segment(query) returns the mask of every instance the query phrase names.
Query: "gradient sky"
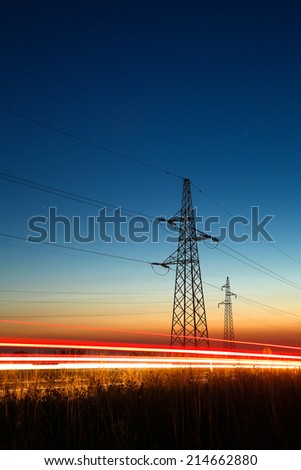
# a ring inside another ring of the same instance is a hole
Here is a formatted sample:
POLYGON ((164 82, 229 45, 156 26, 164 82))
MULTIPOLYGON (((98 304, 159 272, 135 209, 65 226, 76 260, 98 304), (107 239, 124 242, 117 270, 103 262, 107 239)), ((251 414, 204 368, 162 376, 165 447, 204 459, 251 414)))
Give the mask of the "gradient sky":
MULTIPOLYGON (((272 271, 273 278, 200 242, 199 248, 210 336, 223 338, 223 309, 216 306, 224 297, 220 289, 228 276, 238 299, 233 299, 235 339, 301 345, 300 214, 301 84, 301 4, 295 1, 136 1, 55 1, 48 2, 12 0, 0 6, 0 95, 0 140, 1 172, 109 204, 154 216, 171 216, 181 208, 182 180, 150 166, 189 178, 203 193, 192 187, 193 202, 200 216, 220 216, 220 227, 227 224, 231 214, 250 218, 251 206, 259 206, 260 216, 274 215, 267 228, 274 241, 236 243, 226 240, 227 245, 272 271), (49 129, 54 128, 141 161, 143 165, 49 129), (245 299, 275 307, 270 309, 245 299)), ((1 336, 32 336, 102 340, 169 342, 174 282, 174 271, 159 277, 150 265, 36 244, 0 236, 1 274, 0 294, 1 336), (114 332, 108 329, 142 331, 168 335, 164 337, 114 332), (6 320, 37 322, 29 324, 10 323, 6 320)), ((59 215, 81 217, 83 234, 87 216, 97 216, 97 208, 1 179, 1 233, 22 237, 28 237, 27 221, 35 215, 48 216, 49 207, 56 207, 59 215)), ((163 262, 176 248, 176 244, 165 242, 166 232, 161 228, 159 243, 73 243, 73 247, 148 261, 163 262)), ((218 225, 214 225, 212 235, 218 235, 218 225)), ((60 230, 58 242, 64 243, 60 230)))

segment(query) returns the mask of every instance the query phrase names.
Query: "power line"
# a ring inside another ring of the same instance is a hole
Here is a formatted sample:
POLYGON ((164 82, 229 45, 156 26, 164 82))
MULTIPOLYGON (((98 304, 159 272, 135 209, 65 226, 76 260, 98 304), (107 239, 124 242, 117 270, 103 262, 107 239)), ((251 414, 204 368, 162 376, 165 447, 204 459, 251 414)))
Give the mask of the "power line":
MULTIPOLYGON (((151 262, 139 259, 127 257, 99 252, 91 250, 85 250, 80 248, 63 245, 57 244, 59 243, 54 244, 47 242, 42 242, 39 244, 56 247, 69 250, 78 251, 90 254, 106 257, 124 260, 140 263, 145 264, 151 264, 151 262)), ((4 233, 0 233, 0 236, 24 241, 28 241, 26 237, 17 236, 9 234, 4 233)))
MULTIPOLYGON (((239 294, 237 294, 237 299, 242 299, 249 302, 259 305, 283 314, 294 316, 300 319, 301 319, 301 315, 290 312, 286 310, 280 309, 264 303, 257 301, 256 301, 253 299, 248 298, 239 294)), ((210 283, 204 281, 204 285, 205 284, 211 287, 215 288, 220 291, 220 287, 214 285, 210 283)))
POLYGON ((193 182, 191 182, 191 185, 199 192, 207 198, 217 206, 225 212, 232 217, 233 217, 233 214, 227 210, 224 206, 219 203, 213 198, 206 193, 206 192, 201 189, 193 182))
POLYGON ((53 291, 31 290, 26 290, 6 289, 0 289, 0 292, 11 293, 16 293, 39 294, 53 294, 58 295, 56 294, 63 295, 115 295, 113 296, 120 295, 122 296, 127 295, 133 295, 137 296, 138 295, 165 295, 165 293, 151 292, 118 292, 114 291, 108 292, 93 292, 81 291, 83 292, 78 291, 74 292, 75 291, 53 291))
MULTIPOLYGON (((83 318, 83 314, 71 314, 67 315, 65 314, 54 315, 56 314, 34 315, 26 315, 22 314, 24 315, 0 315, 1 318, 10 318, 8 319, 15 318, 25 318, 23 319, 30 318, 69 318, 78 317, 83 318)), ((111 317, 128 316, 132 316, 157 315, 161 315, 167 312, 165 312, 159 311, 161 312, 135 312, 125 313, 111 314, 107 313, 103 314, 90 314, 85 312, 84 317, 111 317)))
POLYGON ((115 209, 121 209, 124 214, 129 215, 134 215, 132 214, 143 216, 149 219, 153 219, 156 218, 151 215, 131 210, 118 206, 108 203, 90 198, 49 186, 32 181, 22 178, 17 177, 6 173, 0 172, 0 179, 8 181, 17 184, 21 185, 43 192, 49 193, 64 198, 78 202, 96 207, 105 206, 112 211, 115 209))
POLYGON ((292 330, 285 329, 285 330, 277 325, 273 324, 273 325, 267 323, 260 320, 255 320, 255 319, 248 316, 240 313, 236 313, 235 316, 241 317, 253 322, 275 329, 287 332, 288 333, 292 333, 292 330))
MULTIPOLYGON (((12 110, 0 106, 0 110, 6 113, 16 116, 34 124, 76 140, 104 151, 111 154, 135 163, 155 170, 167 175, 176 177, 183 180, 184 177, 173 172, 168 171, 158 166, 153 165, 126 154, 101 145, 89 140, 55 127, 38 120, 12 110)), ((216 205, 233 218, 233 214, 222 205, 204 191, 198 187, 195 183, 191 182, 191 183, 199 192, 210 200, 216 205)), ((273 248, 291 260, 300 265, 301 265, 301 262, 292 257, 276 246, 268 244, 273 248)), ((81 197, 76 195, 72 196, 81 197)), ((19 184, 23 184, 20 181, 19 184)), ((69 194, 66 191, 65 194, 69 194)), ((145 215, 144 213, 139 215, 145 215)))
MULTIPOLYGON (((226 213, 232 217, 234 217, 234 214, 227 210, 223 205, 218 202, 195 184, 192 181, 191 185, 195 187, 195 189, 203 195, 226 213)), ((285 256, 289 259, 300 265, 301 265, 301 262, 296 259, 285 252, 276 246, 274 245, 269 244, 267 245, 279 252, 285 256)), ((251 233, 256 234, 253 230, 248 227, 246 227, 250 232, 251 233)))
MULTIPOLYGON (((107 205, 113 207, 117 210, 117 206, 81 196, 77 194, 68 192, 62 190, 37 183, 23 178, 19 178, 12 175, 6 173, 0 172, 0 178, 11 182, 19 184, 24 185, 33 189, 54 194, 62 197, 86 204, 98 207, 102 204, 107 205)), ((224 247, 233 252, 246 259, 261 269, 257 269, 258 271, 268 275, 269 272, 271 277, 277 279, 281 279, 287 284, 296 288, 301 289, 301 286, 278 274, 253 260, 249 257, 241 253, 222 242, 220 242, 224 247), (265 273, 261 270, 263 269, 268 272, 265 273)), ((141 215, 146 217, 150 219, 154 219, 155 217, 143 213, 139 213, 128 209, 124 209, 123 212, 127 211, 128 213, 141 215)), ((193 183, 194 188, 195 186, 200 192, 201 190, 193 183)), ((243 263, 245 264, 251 267, 248 263, 243 263)), ((232 257, 240 261, 238 258, 232 257)), ((225 210, 221 205, 220 207, 225 210)), ((223 252, 220 248, 218 249, 223 252)))
MULTIPOLYGON (((45 294, 80 295, 136 295, 155 295, 158 293, 124 292, 117 293, 115 292, 104 292, 98 293, 94 292, 90 292, 54 291, 41 291, 35 290, 31 291, 19 290, 15 290, 1 289, 0 292, 22 293, 26 293, 30 294, 34 293, 39 294, 45 294)), ((275 311, 284 314, 296 317, 301 319, 301 315, 285 310, 277 308, 262 302, 256 301, 247 297, 237 294, 237 298, 275 311)), ((220 287, 210 283, 203 281, 203 283, 219 291, 220 291, 220 287)), ((2 298, 1 302, 7 302, 7 303, 15 301, 17 300, 3 300, 2 298)), ((17 302, 34 302, 35 301, 27 300, 25 299, 17 302)), ((160 301, 151 301, 150 303, 163 303, 160 301)), ((94 301, 96 302, 88 302, 91 303, 106 303, 100 300, 100 302, 94 301)), ((86 303, 85 301, 81 302, 76 301, 76 303, 86 303)), ((123 301, 124 304, 133 302, 123 301)), ((56 303, 64 303, 59 301, 56 303)), ((117 302, 111 302, 114 303, 119 303, 117 302)))
POLYGON ((242 299, 248 302, 250 302, 260 306, 263 307, 274 310, 275 311, 284 314, 296 317, 300 319, 301 319, 301 316, 292 312, 290 312, 286 310, 280 309, 276 307, 273 307, 267 304, 257 301, 248 298, 240 295, 238 295, 238 299, 242 299))
MULTIPOLYGON (((145 302, 143 300, 133 301, 122 300, 110 301, 104 301, 96 300, 92 301, 66 300, 42 300, 14 299, 0 299, 0 303, 36 303, 59 304, 114 304, 121 304, 125 305, 130 304, 141 304, 141 302, 145 302)), ((147 303, 150 304, 156 304, 171 303, 168 301, 161 301, 163 300, 158 301, 148 300, 147 303)))
POLYGON ((124 153, 115 150, 108 147, 103 146, 92 141, 75 135, 71 133, 45 123, 36 119, 31 118, 25 115, 6 108, 0 107, 0 110, 23 119, 34 124, 47 129, 68 137, 75 140, 88 145, 106 152, 118 157, 134 162, 137 164, 141 165, 160 172, 170 176, 173 176, 177 178, 184 179, 181 175, 171 172, 154 165, 142 161, 124 153))
MULTIPOLYGON (((110 206, 110 210, 117 209, 120 207, 100 201, 89 198, 73 193, 65 191, 28 180, 11 175, 6 173, 0 172, 0 178, 14 183, 19 184, 41 191, 53 194, 58 196, 76 201, 82 203, 98 207, 102 205, 110 206)), ((257 268, 233 256, 233 259, 236 259, 246 265, 258 270, 260 272, 278 280, 282 279, 282 281, 288 285, 301 289, 301 286, 269 269, 253 260, 249 257, 241 253, 222 242, 220 242, 224 247, 233 252, 246 259, 258 267, 257 268), (262 271, 263 268, 266 272, 262 271)), ((154 221, 155 217, 147 214, 126 209, 122 209, 123 213, 129 215, 135 214, 146 217, 154 221)), ((217 204, 230 215, 232 214, 229 212, 222 206, 215 202, 217 204)), ((192 184, 198 191, 203 192, 193 183, 192 184)), ((219 250, 230 256, 232 256, 226 253, 218 247, 219 250)), ((298 261, 293 258, 291 258, 300 264, 298 261)))
MULTIPOLYGON (((116 255, 99 252, 91 250, 85 250, 80 248, 63 245, 57 244, 59 243, 54 244, 47 242, 41 242, 41 244, 48 246, 52 246, 68 250, 77 251, 95 255, 107 257, 124 260, 146 264, 152 265, 152 262, 144 260, 116 255)), ((298 285, 290 281, 285 278, 282 279, 276 272, 274 275, 248 263, 232 255, 217 247, 218 250, 244 264, 258 271, 283 283, 299 290, 301 289, 301 286, 298 285)), ((27 241, 27 238, 4 233, 0 233, 0 236, 20 240, 27 241)), ((251 260, 255 265, 256 263, 251 260)), ((241 253, 237 252, 239 255, 241 253)))
POLYGON ((228 256, 253 269, 263 274, 276 280, 299 290, 301 289, 301 287, 297 285, 295 285, 288 280, 287 282, 283 280, 275 275, 269 273, 258 268, 259 267, 254 266, 249 263, 238 258, 228 253, 221 249, 220 247, 215 248, 228 256))
MULTIPOLYGON (((259 263, 253 260, 249 257, 241 253, 225 244, 225 243, 221 242, 222 246, 223 246, 229 250, 237 254, 243 258, 246 259, 251 262, 259 268, 256 268, 257 270, 276 279, 281 280, 287 284, 293 287, 297 288, 301 290, 301 286, 280 275, 259 263), (263 268, 266 271, 262 271, 263 268)), ((230 256, 228 253, 226 253, 218 247, 216 248, 230 256)), ((234 259, 238 259, 241 263, 242 261, 237 258, 233 256, 232 256, 234 259)), ((252 267, 252 266, 245 262, 244 264, 248 265, 248 266, 252 267)))

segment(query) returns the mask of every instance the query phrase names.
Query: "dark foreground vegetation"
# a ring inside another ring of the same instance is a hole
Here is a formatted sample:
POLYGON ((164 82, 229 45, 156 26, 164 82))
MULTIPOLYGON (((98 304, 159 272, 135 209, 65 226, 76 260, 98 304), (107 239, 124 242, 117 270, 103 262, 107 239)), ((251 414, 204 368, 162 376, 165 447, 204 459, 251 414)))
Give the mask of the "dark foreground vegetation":
POLYGON ((0 449, 192 449, 301 449, 301 371, 248 371, 242 370, 226 371, 171 370, 153 371, 148 370, 132 371, 105 371, 0 372, 0 449))

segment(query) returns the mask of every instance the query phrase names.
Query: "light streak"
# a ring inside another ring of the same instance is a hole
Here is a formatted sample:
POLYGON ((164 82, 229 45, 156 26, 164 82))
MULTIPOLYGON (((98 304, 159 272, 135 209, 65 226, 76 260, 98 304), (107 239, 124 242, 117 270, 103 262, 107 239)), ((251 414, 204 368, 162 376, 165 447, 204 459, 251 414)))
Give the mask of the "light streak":
POLYGON ((104 344, 100 343, 96 344, 87 342, 83 343, 76 343, 72 341, 67 341, 63 343, 55 341, 45 343, 35 342, 35 340, 31 340, 30 342, 22 342, 18 341, 8 342, 0 342, 0 347, 19 347, 23 348, 62 349, 96 350, 103 351, 141 352, 146 352, 155 354, 160 353, 195 355, 215 356, 248 357, 261 357, 275 359, 275 358, 284 359, 299 359, 301 356, 290 354, 263 353, 248 351, 220 350, 193 348, 181 348, 157 346, 153 345, 143 346, 132 345, 104 344))
POLYGON ((301 358, 297 361, 262 360, 234 359, 223 359, 219 360, 213 358, 190 360, 186 358, 181 358, 177 360, 162 358, 151 359, 147 360, 143 357, 139 358, 127 358, 127 360, 120 358, 104 360, 100 359, 77 361, 78 360, 70 361, 67 360, 61 361, 61 357, 51 361, 49 358, 39 360, 35 357, 22 362, 14 361, 8 362, 0 361, 0 370, 18 370, 51 369, 146 369, 179 368, 233 368, 271 369, 280 368, 284 369, 291 368, 301 368, 301 358))
POLYGON ((252 352, 191 349, 124 345, 122 346, 102 344, 88 346, 80 344, 22 343, 0 343, 0 346, 10 346, 46 348, 73 348, 85 350, 93 350, 105 353, 97 355, 43 354, 4 355, 0 356, 0 370, 53 369, 126 369, 183 368, 253 368, 274 369, 301 368, 301 355, 287 354, 267 354, 252 352), (107 354, 113 351, 115 355, 107 354), (146 357, 145 353, 150 353, 146 357))

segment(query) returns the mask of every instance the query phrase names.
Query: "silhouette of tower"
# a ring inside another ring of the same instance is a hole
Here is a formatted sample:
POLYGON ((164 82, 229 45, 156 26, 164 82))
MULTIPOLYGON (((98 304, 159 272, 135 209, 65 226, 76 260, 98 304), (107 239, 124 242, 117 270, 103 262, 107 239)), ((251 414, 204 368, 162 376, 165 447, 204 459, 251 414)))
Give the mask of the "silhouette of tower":
POLYGON ((233 316, 232 313, 232 301, 231 297, 234 296, 237 298, 237 295, 231 292, 230 288, 230 284, 229 277, 227 277, 225 285, 221 287, 221 290, 225 290, 225 300, 217 305, 224 305, 224 349, 235 349, 234 336, 233 316))
POLYGON ((185 347, 189 345, 197 347, 203 344, 209 346, 208 332, 204 297, 197 242, 206 239, 211 239, 217 242, 218 240, 196 229, 195 219, 195 215, 192 203, 190 183, 190 179, 184 179, 183 184, 182 203, 181 210, 168 220, 162 219, 160 220, 169 223, 173 228, 177 228, 179 232, 178 239, 178 249, 162 263, 151 263, 155 265, 160 265, 168 268, 172 265, 176 265, 176 272, 170 344, 185 347))

